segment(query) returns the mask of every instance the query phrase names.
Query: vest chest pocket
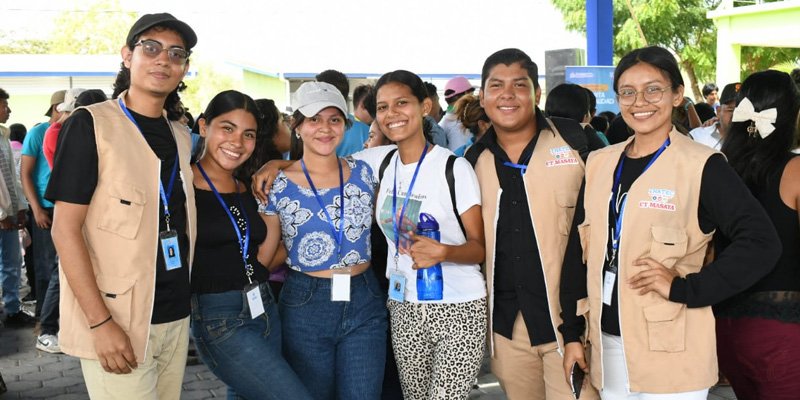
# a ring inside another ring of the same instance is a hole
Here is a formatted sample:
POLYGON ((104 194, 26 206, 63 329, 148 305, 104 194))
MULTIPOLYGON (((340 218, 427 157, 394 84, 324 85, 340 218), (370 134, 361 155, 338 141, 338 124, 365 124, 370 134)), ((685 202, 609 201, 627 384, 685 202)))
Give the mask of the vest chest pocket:
POLYGON ((132 185, 119 182, 111 182, 100 195, 106 197, 102 200, 106 203, 99 220, 98 225, 99 229, 113 233, 127 239, 135 239, 141 224, 145 202, 145 192, 142 190, 132 185))
POLYGON ((114 321, 126 332, 130 330, 130 324, 132 312, 133 288, 136 281, 105 275, 99 275, 97 278, 97 284, 104 302, 109 310, 114 321))
POLYGON ((650 249, 650 258, 662 264, 668 268, 673 268, 678 260, 686 255, 687 243, 687 235, 685 229, 659 226, 652 226, 651 231, 652 239, 650 249))
POLYGON ((650 351, 671 352, 680 352, 685 350, 686 324, 686 307, 684 304, 669 302, 662 303, 643 308, 644 316, 647 322, 647 330, 649 349, 650 351))

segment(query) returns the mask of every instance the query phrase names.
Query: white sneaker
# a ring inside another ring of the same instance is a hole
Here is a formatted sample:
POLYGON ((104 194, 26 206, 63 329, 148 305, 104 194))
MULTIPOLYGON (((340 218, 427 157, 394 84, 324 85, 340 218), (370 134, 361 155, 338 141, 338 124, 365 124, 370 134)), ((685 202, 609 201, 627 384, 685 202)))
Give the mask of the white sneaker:
POLYGON ((58 354, 62 353, 56 335, 44 334, 37 337, 36 349, 49 353, 54 354, 58 354))

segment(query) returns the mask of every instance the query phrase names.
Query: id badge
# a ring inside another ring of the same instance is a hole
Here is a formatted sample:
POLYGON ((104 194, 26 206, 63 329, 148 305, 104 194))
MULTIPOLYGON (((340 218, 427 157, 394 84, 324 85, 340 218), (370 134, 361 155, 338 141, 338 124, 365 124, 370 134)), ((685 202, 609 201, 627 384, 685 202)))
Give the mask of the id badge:
POLYGON ((404 296, 406 280, 405 276, 399 273, 394 273, 390 275, 389 292, 389 298, 395 301, 400 302, 404 302, 404 296))
POLYGON ((252 284, 245 286, 245 291, 251 315, 251 319, 254 319, 261 315, 265 313, 262 300, 259 286, 257 281, 254 281, 252 284))
POLYGON ((160 241, 167 271, 178 269, 182 267, 181 260, 177 232, 173 230, 167 230, 169 231, 164 231, 159 234, 160 241))
POLYGON ((338 272, 334 272, 332 276, 331 301, 350 301, 350 291, 351 275, 348 273, 338 272))
POLYGON ((602 292, 603 298, 603 303, 609 306, 611 306, 612 297, 613 291, 615 285, 616 277, 616 273, 612 272, 613 271, 606 270, 604 275, 603 294, 602 292))

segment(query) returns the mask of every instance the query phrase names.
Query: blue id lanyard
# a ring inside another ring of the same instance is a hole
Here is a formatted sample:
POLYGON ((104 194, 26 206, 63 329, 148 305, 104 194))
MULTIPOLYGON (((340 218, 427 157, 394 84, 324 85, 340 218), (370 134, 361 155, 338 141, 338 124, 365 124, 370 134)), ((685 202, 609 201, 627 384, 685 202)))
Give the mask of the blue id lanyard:
POLYGON ((341 161, 337 158, 340 186, 339 184, 340 206, 340 216, 338 234, 333 220, 330 215, 311 178, 303 159, 300 159, 301 166, 310 187, 318 203, 325 215, 333 236, 337 244, 337 250, 338 262, 341 262, 341 253, 343 241, 344 225, 344 216, 345 200, 343 192, 344 185, 343 172, 341 161))
POLYGON ((392 205, 392 211, 394 238, 396 250, 394 255, 395 267, 397 267, 397 261, 399 257, 399 248, 400 228, 408 203, 411 198, 413 188, 421 166, 428 150, 428 144, 426 140, 424 148, 416 167, 407 191, 406 196, 401 209, 400 216, 397 215, 397 166, 400 161, 400 156, 398 152, 395 162, 395 168, 393 192, 392 205))
MULTIPOLYGON (((165 219, 166 231, 170 231, 170 214, 168 204, 173 190, 179 164, 179 154, 176 152, 175 162, 171 173, 166 192, 160 178, 159 180, 159 186, 160 196, 163 203, 165 219)), ((138 124, 120 98, 118 100, 119 106, 123 112, 137 128, 144 138, 144 134, 138 124)))
MULTIPOLYGON (((620 240, 622 228, 622 221, 628 197, 627 194, 619 206, 619 212, 617 213, 617 207, 615 207, 618 202, 617 197, 621 188, 621 174, 626 156, 624 151, 623 151, 616 169, 612 189, 612 194, 609 205, 610 211, 615 218, 615 225, 612 234, 612 254, 609 260, 609 267, 615 274, 618 268, 615 262, 620 240)), ((647 171, 670 144, 670 140, 668 137, 645 167, 642 174, 647 171)))
POLYGON ((253 284, 251 277, 254 273, 252 264, 248 262, 249 255, 250 233, 250 227, 249 220, 242 201, 241 195, 238 191, 238 182, 233 178, 236 189, 237 199, 238 199, 240 211, 244 218, 245 224, 245 236, 242 237, 241 231, 231 212, 229 207, 215 187, 210 178, 209 178, 199 162, 196 164, 203 177, 216 197, 219 203, 225 211, 229 218, 232 224, 238 240, 247 277, 250 284, 253 284))

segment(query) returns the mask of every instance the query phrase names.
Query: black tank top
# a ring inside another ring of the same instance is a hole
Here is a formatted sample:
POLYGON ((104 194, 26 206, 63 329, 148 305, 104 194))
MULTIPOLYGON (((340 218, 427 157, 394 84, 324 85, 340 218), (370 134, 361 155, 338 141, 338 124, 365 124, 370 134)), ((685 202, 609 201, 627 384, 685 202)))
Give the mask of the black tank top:
POLYGON ((800 221, 797 210, 792 209, 783 202, 779 193, 781 179, 786 166, 795 155, 786 158, 779 168, 769 174, 764 184, 753 190, 754 195, 762 205, 777 231, 783 248, 782 253, 774 269, 766 276, 744 292, 718 305, 715 309, 717 317, 753 317, 774 319, 786 322, 800 323, 800 221))

